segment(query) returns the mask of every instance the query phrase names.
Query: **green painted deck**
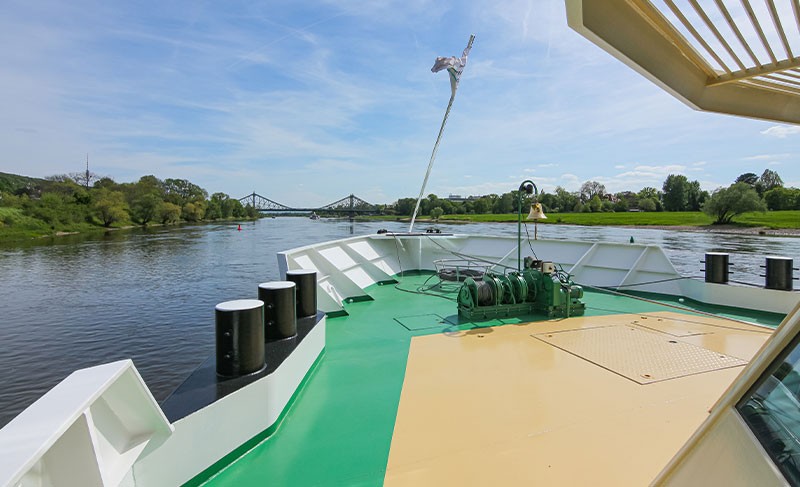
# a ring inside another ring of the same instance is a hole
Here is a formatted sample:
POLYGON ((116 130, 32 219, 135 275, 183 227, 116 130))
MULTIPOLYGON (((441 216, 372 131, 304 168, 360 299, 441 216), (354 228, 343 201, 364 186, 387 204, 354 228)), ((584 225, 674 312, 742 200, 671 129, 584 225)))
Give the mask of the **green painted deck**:
MULTIPOLYGON (((455 298, 458 286, 450 284, 450 299, 415 293, 419 289, 435 281, 431 273, 406 273, 397 284, 374 285, 366 290, 374 300, 350 303, 345 307, 349 315, 328 319, 326 351, 310 374, 280 423, 272 434, 200 485, 209 486, 252 486, 275 485, 310 486, 335 485, 383 485, 411 337, 513 323, 542 321, 541 315, 460 323, 457 316, 455 298)), ((684 307, 776 327, 783 315, 712 306, 660 296, 646 296, 650 300, 658 299, 662 304, 607 293, 587 291, 583 301, 587 304, 586 316, 678 310, 663 305, 684 307)))

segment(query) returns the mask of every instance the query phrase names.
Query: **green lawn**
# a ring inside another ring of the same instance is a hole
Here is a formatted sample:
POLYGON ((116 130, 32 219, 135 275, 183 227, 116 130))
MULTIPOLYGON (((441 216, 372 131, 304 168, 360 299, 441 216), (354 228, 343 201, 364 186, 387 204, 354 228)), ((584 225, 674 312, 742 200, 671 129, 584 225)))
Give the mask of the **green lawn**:
MULTIPOLYGON (((714 219, 701 212, 625 212, 615 213, 550 213, 547 220, 540 220, 540 224, 558 224, 624 226, 628 225, 645 226, 710 226, 714 219)), ((800 228, 800 211, 792 210, 788 211, 752 212, 735 217, 732 224, 745 227, 763 227, 775 229, 789 229, 800 228)), ((516 214, 481 214, 479 215, 445 215, 440 218, 440 222, 457 221, 482 222, 516 222, 518 217, 516 214)), ((397 219, 408 220, 408 217, 396 217, 382 216, 375 219, 397 219)), ((427 216, 419 220, 429 221, 427 216)))

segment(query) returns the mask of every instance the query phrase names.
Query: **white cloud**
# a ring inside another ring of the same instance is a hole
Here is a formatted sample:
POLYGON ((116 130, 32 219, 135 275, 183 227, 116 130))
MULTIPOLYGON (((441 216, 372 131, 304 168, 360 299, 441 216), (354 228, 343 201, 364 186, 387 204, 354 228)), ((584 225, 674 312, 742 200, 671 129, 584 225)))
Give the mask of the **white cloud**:
POLYGON ((800 134, 800 126, 776 125, 769 128, 760 132, 761 134, 773 137, 781 138, 785 138, 789 136, 800 134))
POLYGON ((748 161, 752 160, 759 161, 767 160, 768 161, 773 160, 786 159, 792 155, 788 153, 781 153, 779 154, 762 154, 745 157, 742 159, 748 161))

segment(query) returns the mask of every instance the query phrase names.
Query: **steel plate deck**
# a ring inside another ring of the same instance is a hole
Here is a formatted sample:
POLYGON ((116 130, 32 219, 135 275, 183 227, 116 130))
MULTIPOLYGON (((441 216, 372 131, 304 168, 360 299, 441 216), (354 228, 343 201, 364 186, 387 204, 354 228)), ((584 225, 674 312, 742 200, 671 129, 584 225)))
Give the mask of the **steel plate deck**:
POLYGON ((532 337, 545 342, 640 384, 647 384, 710 371, 745 365, 745 360, 681 341, 672 335, 649 331, 634 325, 613 325, 603 327, 587 328, 550 333, 533 334, 532 337))
MULTIPOLYGON (((375 300, 347 304, 346 309, 349 315, 328 319, 326 354, 297 396, 287 415, 274 434, 211 477, 188 485, 226 486, 297 485, 381 485, 388 482, 386 478, 391 443, 397 434, 396 420, 412 342, 417 337, 436 335, 449 339, 464 335, 482 344, 502 329, 519 332, 520 345, 527 342, 556 350, 556 348, 527 336, 537 331, 525 327, 522 323, 543 320, 535 325, 558 327, 561 321, 546 321, 540 316, 479 322, 463 322, 457 317, 455 300, 407 292, 429 287, 431 273, 407 273, 395 276, 399 287, 374 285, 364 290, 375 300), (417 316, 407 326, 401 326, 407 317, 417 316)), ((636 320, 659 327, 663 332, 686 328, 694 333, 708 331, 698 324, 705 318, 689 314, 681 315, 691 321, 668 327, 659 322, 658 312, 668 310, 658 303, 635 300, 627 297, 589 291, 586 296, 587 308, 584 319, 632 312, 626 323, 636 320)), ((698 305, 702 310, 776 325, 782 316, 698 305)), ((439 373, 452 379, 452 373, 471 374, 454 363, 446 363, 440 369, 424 369, 426 374, 439 373)), ((460 410, 464 404, 447 401, 438 405, 450 412, 460 410)), ((692 302, 680 303, 675 299, 667 303, 674 305, 697 305, 692 302)), ((662 387, 675 381, 665 381, 645 388, 662 387)), ((423 479, 412 476, 411 484, 421 485, 423 479)), ((702 340, 705 336, 699 335, 682 340, 702 340)), ((424 438, 431 441, 431 431, 424 438)), ((435 479, 427 477, 428 484, 435 479)))

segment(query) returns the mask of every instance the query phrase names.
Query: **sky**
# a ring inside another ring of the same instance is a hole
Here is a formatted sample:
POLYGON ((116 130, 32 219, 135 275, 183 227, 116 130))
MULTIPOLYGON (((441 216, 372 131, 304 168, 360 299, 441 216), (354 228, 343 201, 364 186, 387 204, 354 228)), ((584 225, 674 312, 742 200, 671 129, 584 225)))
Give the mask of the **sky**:
POLYGON ((800 127, 694 111, 567 27, 563 0, 399 0, 247 1, 93 1, 5 0, 0 25, 0 172, 42 177, 85 170, 87 153, 91 171, 119 182, 137 181, 142 175, 186 179, 208 190, 240 198, 253 192, 289 206, 322 206, 352 193, 372 203, 389 203, 419 192, 450 93, 448 74, 430 72, 436 56, 460 55, 471 33, 476 37, 425 193, 470 195, 501 194, 517 188, 522 180, 532 179, 540 190, 552 192, 558 185, 575 192, 587 180, 599 181, 611 192, 662 186, 668 174, 683 174, 709 191, 731 184, 740 173, 776 170, 787 186, 800 187, 800 127))

